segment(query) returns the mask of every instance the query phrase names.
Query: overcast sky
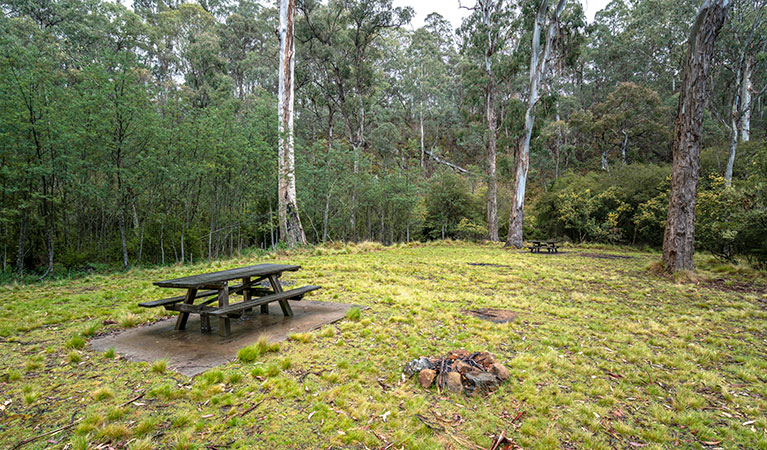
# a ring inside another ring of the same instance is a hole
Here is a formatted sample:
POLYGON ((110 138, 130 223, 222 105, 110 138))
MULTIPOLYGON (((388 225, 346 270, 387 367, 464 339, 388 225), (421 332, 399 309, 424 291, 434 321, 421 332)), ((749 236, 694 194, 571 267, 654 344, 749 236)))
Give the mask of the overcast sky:
MULTIPOLYGON (((416 14, 412 22, 414 28, 421 27, 427 15, 433 12, 437 12, 451 22, 454 28, 458 27, 464 17, 468 15, 469 11, 465 9, 460 9, 458 0, 420 0, 416 1, 398 0, 393 0, 394 6, 412 6, 416 14)), ((595 13, 602 9, 608 4, 610 0, 583 0, 587 19, 589 23, 593 21, 595 13)), ((462 4, 467 5, 474 5, 474 0, 462 0, 462 4)))

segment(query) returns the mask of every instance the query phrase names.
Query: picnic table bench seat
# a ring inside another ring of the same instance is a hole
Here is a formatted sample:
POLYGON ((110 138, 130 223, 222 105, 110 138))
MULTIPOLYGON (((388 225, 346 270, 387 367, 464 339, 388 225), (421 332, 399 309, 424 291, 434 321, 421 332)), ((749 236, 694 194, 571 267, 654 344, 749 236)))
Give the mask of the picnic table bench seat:
POLYGON ((222 316, 240 312, 246 309, 281 300, 300 300, 307 293, 319 289, 319 286, 308 285, 302 287, 268 295, 256 298, 252 300, 230 304, 226 306, 214 308, 209 312, 205 313, 213 316, 222 316))
MULTIPOLYGON (((168 310, 167 306, 182 302, 186 299, 186 295, 181 295, 173 297, 139 303, 139 306, 150 308, 161 306, 165 306, 168 310)), ((261 296, 273 293, 272 289, 256 287, 258 288, 249 287, 248 289, 251 295, 257 295, 261 296)), ((194 299, 202 298, 212 296, 217 296, 220 292, 217 290, 208 290, 206 291, 195 293, 194 299)), ((230 287, 230 294, 235 294, 243 291, 242 285, 230 287)))

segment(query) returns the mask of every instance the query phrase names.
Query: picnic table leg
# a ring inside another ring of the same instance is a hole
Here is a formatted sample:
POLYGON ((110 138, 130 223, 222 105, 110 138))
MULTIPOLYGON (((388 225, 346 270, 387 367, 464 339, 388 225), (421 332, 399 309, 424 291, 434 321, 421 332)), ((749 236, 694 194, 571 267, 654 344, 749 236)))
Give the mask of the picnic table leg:
POLYGON ((200 316, 201 320, 201 332, 208 332, 212 331, 212 329, 210 323, 210 319, 209 315, 205 314, 201 314, 200 316))
MULTIPOLYGON (((175 326, 175 330, 184 330, 190 313, 185 312, 181 312, 179 315, 175 326)), ((197 288, 189 288, 186 294, 185 298, 184 303, 189 304, 193 304, 197 292, 197 288)))
MULTIPOLYGON (((275 293, 284 292, 279 281, 279 275, 269 275, 269 280, 275 293)), ((287 316, 293 316, 292 308, 290 307, 288 299, 284 299, 279 301, 280 306, 284 315, 287 316)))
MULTIPOLYGON (((246 302, 251 300, 251 292, 249 287, 243 290, 243 302, 246 302)), ((242 282, 243 286, 249 284, 252 278, 248 277, 243 277, 242 282)), ((244 310, 244 313, 248 313, 252 312, 252 308, 248 308, 244 310)))
MULTIPOLYGON (((219 307, 228 306, 229 302, 228 283, 225 281, 219 291, 218 302, 219 307)), ((230 317, 219 317, 219 335, 223 337, 229 336, 231 332, 230 325, 230 317)))

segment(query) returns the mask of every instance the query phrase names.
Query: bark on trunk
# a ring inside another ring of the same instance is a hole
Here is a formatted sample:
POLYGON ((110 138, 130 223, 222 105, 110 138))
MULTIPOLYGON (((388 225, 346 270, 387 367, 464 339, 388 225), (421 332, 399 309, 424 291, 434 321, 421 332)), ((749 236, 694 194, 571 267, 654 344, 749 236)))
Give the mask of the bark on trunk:
POLYGON ((128 269, 128 258, 126 237, 125 222, 125 214, 122 210, 119 217, 119 227, 121 242, 121 248, 122 252, 123 264, 124 269, 128 269))
POLYGON ((424 124, 423 113, 422 109, 423 107, 421 103, 421 110, 419 111, 420 133, 420 165, 423 170, 424 166, 425 146, 424 139, 424 124))
POLYGON ((745 67, 745 54, 742 54, 741 59, 740 66, 736 71, 736 78, 735 83, 736 89, 730 107, 730 122, 728 126, 729 136, 729 154, 724 176, 726 185, 731 187, 732 178, 740 128, 741 118, 743 107, 743 100, 742 95, 744 83, 743 74, 745 67))
POLYGON ((486 118, 488 127, 488 132, 486 148, 487 155, 488 173, 487 211, 488 239, 492 241, 499 241, 498 226, 497 197, 497 181, 496 168, 497 150, 495 100, 495 83, 494 78, 491 73, 488 85, 486 118))
POLYGON ((491 36, 491 7, 486 2, 481 9, 483 21, 488 30, 488 40, 485 55, 485 69, 488 79, 486 90, 486 120, 488 129, 486 143, 487 173, 487 215, 488 239, 492 241, 498 241, 497 187, 496 163, 497 157, 497 123, 495 107, 496 80, 492 65, 492 57, 496 50, 496 44, 491 36))
POLYGON ((750 140, 751 105, 752 99, 752 84, 753 56, 746 57, 741 88, 741 92, 740 96, 743 107, 743 112, 740 124, 740 136, 741 142, 746 142, 750 140))
POLYGON ((524 199, 529 168, 529 150, 535 117, 534 112, 539 94, 539 89, 546 71, 546 64, 549 57, 558 19, 564 8, 565 0, 559 0, 552 19, 546 24, 548 12, 548 0, 543 0, 538 11, 534 26, 531 50, 529 81, 529 92, 523 136, 517 144, 516 152, 513 194, 509 222, 508 235, 505 246, 510 247, 521 248, 523 244, 524 199), (541 30, 547 26, 543 48, 541 52, 541 30))
POLYGON ((668 213, 664 236, 663 251, 663 263, 666 269, 673 272, 693 269, 695 211, 703 114, 706 104, 706 87, 715 40, 725 20, 731 4, 729 0, 706 0, 699 10, 688 40, 689 47, 684 69, 684 76, 679 98, 672 151, 673 161, 668 213))
POLYGON ((294 84, 293 82, 295 45, 294 36, 295 0, 280 0, 280 50, 279 73, 278 111, 279 121, 279 155, 278 192, 280 227, 282 237, 289 246, 302 245, 307 243, 298 212, 295 179, 295 172, 293 126, 294 84))
POLYGON ((17 247, 17 252, 16 271, 18 276, 21 277, 24 271, 24 261, 26 253, 26 249, 27 219, 27 207, 21 208, 19 227, 19 231, 17 247))

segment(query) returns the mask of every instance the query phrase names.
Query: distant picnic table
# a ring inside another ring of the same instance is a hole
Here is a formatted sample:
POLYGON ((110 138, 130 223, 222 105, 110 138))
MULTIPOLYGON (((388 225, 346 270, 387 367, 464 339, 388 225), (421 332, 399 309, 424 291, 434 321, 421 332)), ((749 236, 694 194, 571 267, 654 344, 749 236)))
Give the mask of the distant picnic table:
POLYGON ((278 302, 285 316, 293 316, 288 300, 300 300, 306 293, 320 288, 312 285, 284 291, 279 280, 283 272, 300 270, 300 265, 259 264, 250 266, 154 282, 155 287, 186 289, 185 295, 140 303, 141 307, 156 307, 163 306, 168 310, 180 312, 175 326, 175 330, 184 330, 190 313, 199 314, 201 318, 201 331, 206 332, 211 331, 210 316, 219 318, 219 334, 225 337, 231 334, 230 319, 238 317, 259 305, 262 314, 268 314, 269 303, 278 302), (230 296, 242 294, 242 301, 230 304, 230 296), (268 280, 270 287, 263 287, 259 284, 264 280, 268 280), (240 284, 230 286, 230 281, 241 280, 240 284), (194 304, 197 298, 206 299, 200 303, 194 304))
POLYGON ((527 248, 533 253, 539 253, 543 250, 545 250, 549 253, 553 252, 557 254, 559 247, 559 243, 556 241, 548 241, 534 240, 529 242, 532 244, 527 248))

